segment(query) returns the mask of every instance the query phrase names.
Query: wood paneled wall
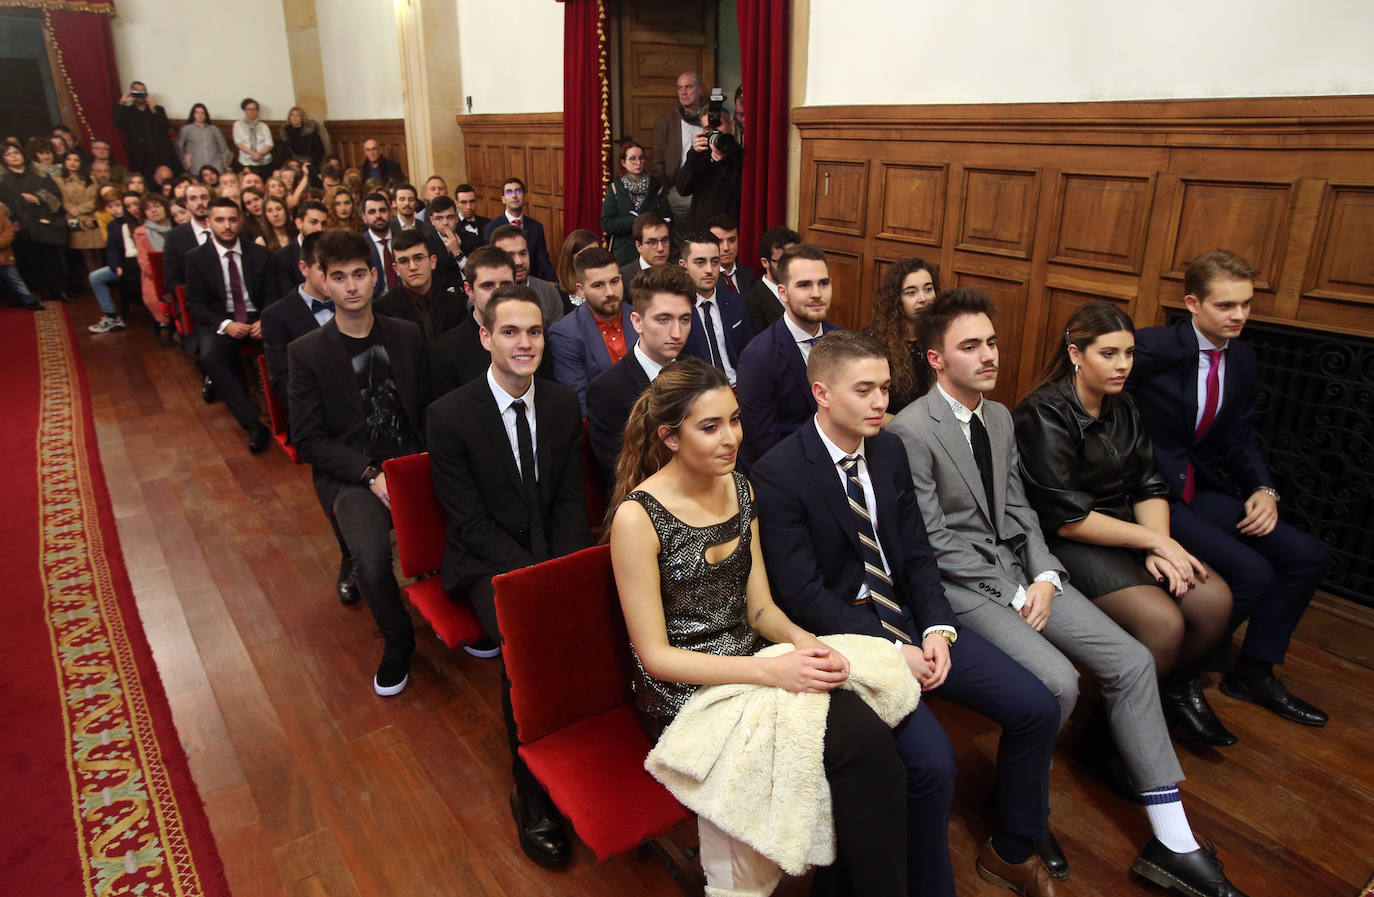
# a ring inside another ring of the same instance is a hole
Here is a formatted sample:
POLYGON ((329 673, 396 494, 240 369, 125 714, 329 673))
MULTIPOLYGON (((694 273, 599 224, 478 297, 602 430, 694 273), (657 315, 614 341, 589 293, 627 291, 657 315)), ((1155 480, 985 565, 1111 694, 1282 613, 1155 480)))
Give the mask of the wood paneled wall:
POLYGON ((879 279, 888 265, 903 256, 922 256, 939 268, 941 286, 969 285, 986 289, 997 304, 1004 370, 995 398, 1012 403, 1029 388, 1073 308, 1097 298, 1123 306, 1139 325, 1161 322, 1166 307, 1182 307, 1182 273, 1194 257, 1217 246, 1236 250, 1260 269, 1254 306, 1255 319, 1374 337, 1374 96, 1346 97, 951 106, 797 108, 793 115, 802 137, 800 231, 829 252, 836 297, 831 319, 850 327, 866 325, 879 279))
POLYGON ((549 251, 555 262, 564 237, 563 216, 563 157, 561 113, 536 113, 532 114, 504 114, 460 115, 457 119, 465 143, 468 180, 478 191, 480 215, 492 218, 502 213, 501 190, 506 177, 519 177, 526 184, 526 206, 529 214, 544 225, 549 251))
MULTIPOLYGON (((409 171, 404 119, 381 119, 377 120, 327 120, 324 124, 325 134, 329 152, 337 153, 346 167, 360 167, 364 158, 361 145, 369 138, 377 138, 385 156, 398 162, 408 177, 427 177, 428 173, 417 174, 409 171)), ((226 142, 233 148, 232 133, 233 120, 221 120, 214 122, 224 135, 226 142)), ((263 120, 270 128, 274 141, 278 140, 283 120, 263 120)))

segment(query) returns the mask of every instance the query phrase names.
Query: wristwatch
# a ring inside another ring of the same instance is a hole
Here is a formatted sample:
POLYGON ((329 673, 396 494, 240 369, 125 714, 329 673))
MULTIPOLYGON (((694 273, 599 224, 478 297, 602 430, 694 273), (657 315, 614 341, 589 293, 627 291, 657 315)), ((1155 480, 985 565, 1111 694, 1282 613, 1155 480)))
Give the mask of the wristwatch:
POLYGON ((378 477, 382 475, 382 471, 375 466, 369 465, 364 471, 362 477, 362 482, 370 487, 378 477))
POLYGON ((937 629, 933 634, 939 635, 945 639, 948 645, 953 645, 957 640, 957 632, 946 629, 937 629))
POLYGON ((1263 493, 1269 496, 1277 503, 1280 501, 1280 495, 1278 491, 1272 487, 1268 486, 1259 486, 1254 491, 1263 493))

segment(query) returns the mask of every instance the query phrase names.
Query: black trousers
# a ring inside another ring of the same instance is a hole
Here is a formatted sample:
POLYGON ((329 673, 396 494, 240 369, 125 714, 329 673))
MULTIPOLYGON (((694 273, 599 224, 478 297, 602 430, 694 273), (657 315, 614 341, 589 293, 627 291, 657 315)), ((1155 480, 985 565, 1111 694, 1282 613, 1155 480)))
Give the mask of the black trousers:
POLYGON ((19 269, 30 289, 46 301, 57 301, 67 286, 68 270, 66 260, 65 247, 31 240, 16 240, 14 244, 19 269))
POLYGON ((341 488, 334 499, 333 508, 335 520, 353 561, 358 588, 384 638, 388 640, 414 640, 413 624, 404 606, 393 570, 390 534, 392 523, 390 512, 367 486, 348 485, 341 488))
POLYGON ((198 365, 203 373, 213 379, 216 391, 240 425, 247 430, 260 422, 258 409, 250 397, 241 376, 242 364, 241 347, 245 345, 259 345, 258 341, 246 338, 242 340, 197 327, 200 355, 198 365))

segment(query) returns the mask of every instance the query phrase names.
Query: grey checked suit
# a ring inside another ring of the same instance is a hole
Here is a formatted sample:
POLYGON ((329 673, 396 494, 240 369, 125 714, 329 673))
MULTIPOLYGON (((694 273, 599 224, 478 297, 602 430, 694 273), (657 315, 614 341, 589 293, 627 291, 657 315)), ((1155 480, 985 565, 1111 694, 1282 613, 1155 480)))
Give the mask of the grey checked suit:
POLYGON ((971 446, 951 405, 939 389, 934 387, 895 416, 888 429, 903 441, 910 464, 914 488, 932 547, 935 551, 948 600, 961 625, 971 627, 1039 678, 1060 701, 1062 726, 1078 700, 1078 664, 1099 681, 1112 733, 1135 786, 1143 791, 1183 780, 1162 713, 1153 663, 1148 651, 1067 582, 1067 573, 1047 547, 1021 482, 1012 419, 1005 406, 987 399, 983 404, 983 418, 991 444, 993 464, 993 508, 989 508, 971 446), (1045 571, 1056 571, 1063 583, 1043 632, 1036 632, 1011 606, 1017 590, 1045 571))

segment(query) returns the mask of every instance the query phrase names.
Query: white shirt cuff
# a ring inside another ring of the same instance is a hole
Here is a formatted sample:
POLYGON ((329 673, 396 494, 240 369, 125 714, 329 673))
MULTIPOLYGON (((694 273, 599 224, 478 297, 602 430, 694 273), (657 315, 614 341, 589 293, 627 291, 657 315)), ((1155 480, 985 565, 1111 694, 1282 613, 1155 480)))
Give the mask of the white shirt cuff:
POLYGON ((217 333, 223 335, 226 331, 228 325, 232 323, 232 319, 224 319, 221 323, 218 328, 217 333))
POLYGON ((937 625, 926 628, 922 633, 922 637, 923 639, 936 632, 948 632, 957 635, 957 631, 954 627, 946 625, 937 625))
POLYGON ((1058 573, 1053 570, 1048 570, 1041 573, 1035 577, 1034 582, 1050 582, 1054 587, 1057 594, 1062 593, 1063 589, 1062 582, 1058 573))
POLYGON ((1027 600, 1027 594, 1024 586, 1018 585, 1017 591, 1010 605, 1012 609, 1019 612, 1024 606, 1027 600))

